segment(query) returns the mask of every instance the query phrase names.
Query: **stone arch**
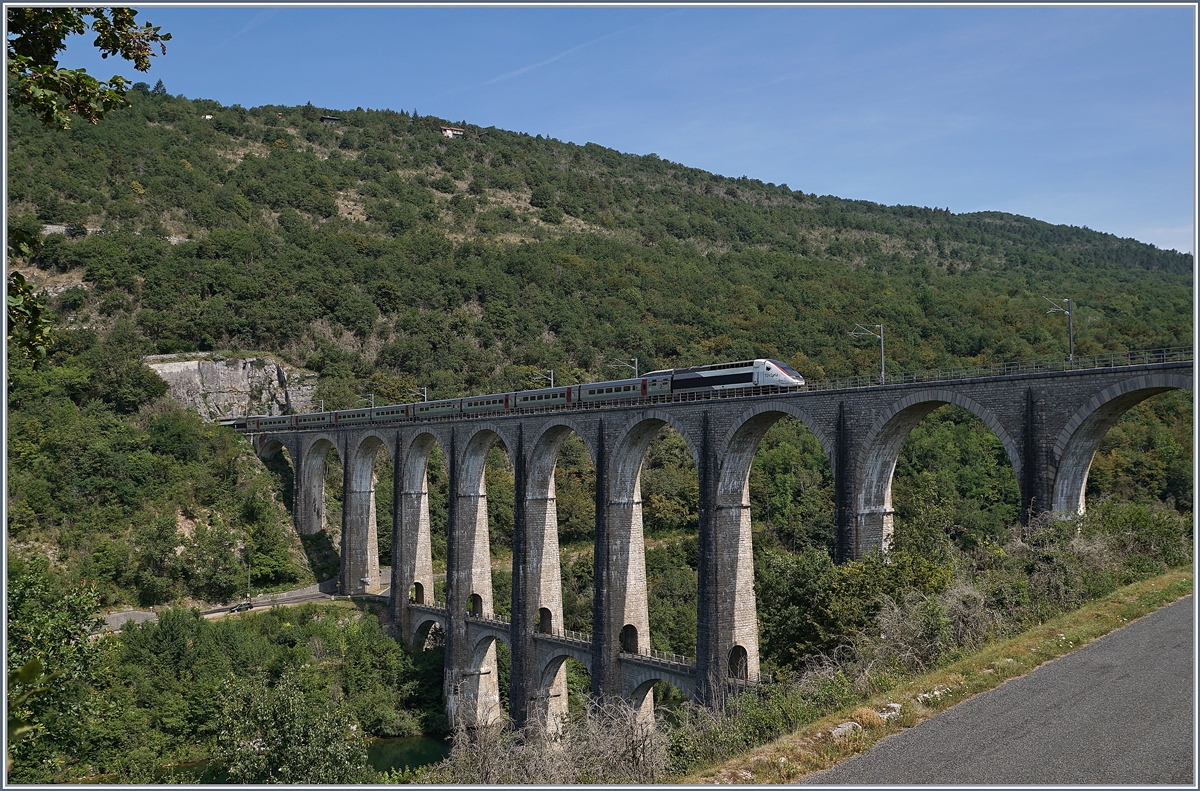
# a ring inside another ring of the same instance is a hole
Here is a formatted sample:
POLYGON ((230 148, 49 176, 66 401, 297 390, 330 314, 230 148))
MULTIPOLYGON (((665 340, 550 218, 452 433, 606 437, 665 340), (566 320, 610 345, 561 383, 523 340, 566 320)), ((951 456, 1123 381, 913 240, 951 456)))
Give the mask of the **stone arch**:
MULTIPOLYGON (((688 426, 663 410, 648 409, 636 412, 620 429, 608 455, 603 473, 607 481, 604 491, 597 493, 604 506, 604 537, 597 536, 596 552, 604 555, 604 566, 597 562, 595 598, 603 606, 593 628, 600 634, 601 651, 616 653, 623 650, 621 636, 630 627, 636 630, 638 646, 650 645, 650 622, 648 584, 646 572, 641 482, 643 465, 648 449, 664 425, 670 425, 686 442, 697 473, 701 466, 696 440, 688 426)), ((608 670, 602 665, 593 679, 597 693, 610 694, 614 680, 604 675, 608 670)))
POLYGON ((755 592, 749 479, 753 460, 762 439, 774 424, 786 417, 794 418, 811 431, 821 445, 830 466, 834 467, 834 444, 818 421, 794 404, 778 398, 754 404, 741 412, 718 446, 720 463, 715 494, 714 527, 716 555, 723 560, 716 565, 715 648, 712 660, 721 665, 715 670, 723 676, 728 665, 729 651, 739 645, 745 653, 745 666, 749 679, 756 680, 759 674, 757 612, 755 592))
POLYGON ((785 417, 792 417, 799 421, 816 436, 832 468, 835 461, 835 441, 826 434, 823 426, 808 413, 793 403, 782 400, 770 400, 757 403, 746 409, 735 419, 718 446, 723 469, 727 468, 734 474, 730 476, 722 475, 721 486, 725 487, 727 476, 731 484, 737 480, 737 471, 744 467, 748 476, 750 463, 762 438, 774 423, 785 417))
POLYGON ((406 491, 424 487, 427 479, 427 467, 430 455, 434 447, 439 446, 448 459, 443 443, 432 433, 422 431, 403 443, 402 470, 398 472, 402 477, 402 487, 406 491))
POLYGON ((425 588, 423 583, 419 581, 414 581, 410 587, 411 593, 410 601, 415 604, 422 605, 426 604, 425 597, 425 588))
POLYGON ((569 659, 581 663, 590 675, 590 666, 573 653, 561 653, 550 657, 542 666, 538 684, 530 702, 530 714, 536 721, 540 722, 548 733, 557 733, 561 728, 562 721, 567 715, 569 710, 568 691, 566 676, 566 663, 569 659))
POLYGON ((566 660, 573 657, 565 653, 550 657, 544 664, 540 677, 541 682, 540 689, 544 689, 548 686, 556 679, 559 669, 565 664, 566 660))
POLYGON ((324 486, 325 462, 329 451, 333 450, 341 457, 336 436, 320 434, 307 438, 301 449, 299 469, 297 471, 299 498, 299 516, 296 527, 301 534, 308 535, 319 533, 324 529, 326 521, 324 486))
POLYGON ((638 718, 644 723, 653 724, 655 707, 653 692, 654 686, 660 682, 666 683, 678 690, 684 698, 691 697, 691 690, 686 686, 681 686, 678 679, 665 674, 653 672, 638 674, 628 701, 638 714, 638 718))
MULTIPOLYGON (((523 566, 522 578, 525 595, 517 605, 523 608, 521 622, 536 632, 545 633, 564 627, 563 599, 559 529, 556 486, 556 466, 564 443, 573 433, 580 438, 591 461, 595 464, 595 455, 582 428, 573 420, 558 417, 542 426, 532 442, 525 471, 523 566)), ((565 667, 552 686, 565 688, 565 667)))
POLYGON ((562 443, 570 432, 574 432, 582 441, 594 463, 597 455, 594 445, 595 437, 575 420, 568 416, 556 415, 539 426, 539 430, 530 446, 535 449, 530 456, 530 470, 546 452, 551 451, 550 469, 553 469, 553 462, 562 443))
POLYGON ((390 457, 394 451, 393 444, 379 432, 371 430, 357 435, 344 463, 347 467, 348 490, 344 494, 344 523, 342 568, 343 572, 342 590, 351 593, 377 593, 385 586, 380 578, 375 485, 376 481, 375 464, 379 452, 382 448, 390 457))
POLYGON ((740 645, 734 645, 729 652, 727 660, 727 675, 731 680, 747 681, 749 678, 748 657, 748 653, 746 648, 740 645))
POLYGON ((558 674, 559 670, 564 664, 567 659, 572 659, 580 663, 589 674, 592 672, 590 651, 586 648, 578 650, 567 649, 556 645, 541 664, 541 672, 540 676, 543 687, 550 683, 558 674))
POLYGON ((443 619, 422 614, 421 616, 413 619, 414 625, 411 632, 410 644, 416 650, 422 650, 428 641, 428 630, 431 630, 434 625, 440 628, 444 634, 446 627, 443 619), (421 640, 423 631, 425 631, 426 638, 421 640))
POLYGON ((1061 518, 1083 513, 1085 509, 1085 494, 1088 475, 1096 452, 1105 435, 1131 407, 1155 395, 1175 389, 1193 389, 1193 377, 1181 374, 1156 373, 1133 377, 1113 385, 1092 396, 1070 419, 1060 433, 1053 447, 1053 455, 1056 465, 1050 510, 1061 518))
POLYGON ((274 435, 268 434, 254 436, 253 443, 256 454, 263 460, 268 460, 273 458, 279 451, 288 449, 288 443, 284 440, 274 435))
POLYGON ((441 447, 445 456, 445 448, 436 436, 426 431, 422 431, 413 436, 404 438, 400 445, 402 451, 394 467, 399 501, 395 506, 400 522, 393 525, 392 553, 393 617, 404 618, 401 597, 415 586, 419 584, 428 604, 435 600, 428 488, 428 462, 434 446, 441 447))
POLYGON ((622 628, 620 634, 620 645, 623 652, 634 654, 639 653, 640 646, 638 630, 637 626, 631 623, 627 623, 622 628))
POLYGON ((1018 446, 993 411, 964 395, 948 389, 927 389, 903 396, 877 418, 859 446, 855 484, 857 517, 851 551, 854 557, 860 557, 874 550, 887 550, 891 544, 893 530, 892 479, 901 448, 912 429, 928 414, 944 404, 951 404, 961 407, 981 419, 1000 441, 1013 467, 1017 480, 1021 480, 1022 462, 1018 446))
POLYGON ((514 438, 508 435, 508 431, 489 421, 470 425, 474 429, 459 456, 458 471, 459 488, 457 494, 465 496, 485 493, 483 489, 483 473, 487 455, 491 448, 498 442, 511 454, 515 452, 517 446, 514 438))
POLYGON ((501 705, 499 682, 500 667, 497 658, 497 643, 502 640, 495 635, 486 635, 476 641, 470 653, 470 661, 461 679, 459 711, 466 715, 466 724, 475 726, 488 725, 502 719, 504 715, 501 705))
POLYGON ((639 413, 622 428, 610 454, 610 487, 616 497, 633 492, 640 479, 641 466, 646 452, 663 424, 669 425, 682 437, 687 444, 696 468, 700 468, 700 456, 690 430, 670 413, 659 410, 647 410, 639 413))
POLYGON ((638 712, 640 719, 644 722, 653 722, 654 713, 653 688, 658 681, 666 679, 651 678, 642 682, 635 687, 629 697, 628 702, 638 712))
POLYGON ((485 466, 489 451, 498 443, 512 454, 516 446, 492 423, 483 423, 471 434, 459 456, 457 475, 457 491, 450 493, 457 499, 455 523, 451 528, 459 548, 455 553, 455 568, 447 570, 452 574, 447 584, 457 586, 454 607, 462 607, 468 595, 477 594, 480 598, 480 615, 490 615, 494 612, 493 603, 492 573, 490 561, 490 533, 488 517, 485 466))

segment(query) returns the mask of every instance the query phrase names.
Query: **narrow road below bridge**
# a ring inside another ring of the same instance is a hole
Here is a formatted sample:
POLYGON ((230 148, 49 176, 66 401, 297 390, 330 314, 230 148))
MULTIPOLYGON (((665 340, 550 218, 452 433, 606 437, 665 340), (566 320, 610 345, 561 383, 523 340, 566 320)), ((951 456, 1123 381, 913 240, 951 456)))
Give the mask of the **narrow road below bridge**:
POLYGON ((886 739, 868 751, 800 781, 804 784, 870 785, 984 784, 1013 785, 1194 783, 1194 596, 1188 596, 1076 651, 955 706, 914 727, 886 739))

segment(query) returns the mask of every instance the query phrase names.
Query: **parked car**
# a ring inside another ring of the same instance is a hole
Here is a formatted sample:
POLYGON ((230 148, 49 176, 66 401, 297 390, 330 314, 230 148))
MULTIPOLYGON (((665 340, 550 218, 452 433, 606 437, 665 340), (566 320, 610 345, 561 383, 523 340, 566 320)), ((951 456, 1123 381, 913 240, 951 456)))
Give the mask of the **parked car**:
POLYGON ((230 608, 230 612, 234 613, 247 611, 253 608, 252 602, 246 601, 238 604, 230 608))

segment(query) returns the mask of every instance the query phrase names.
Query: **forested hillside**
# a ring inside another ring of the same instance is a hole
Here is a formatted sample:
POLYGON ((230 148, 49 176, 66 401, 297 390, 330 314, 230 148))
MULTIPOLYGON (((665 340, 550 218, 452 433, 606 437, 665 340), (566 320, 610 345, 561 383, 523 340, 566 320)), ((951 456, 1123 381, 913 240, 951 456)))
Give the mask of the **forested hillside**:
MULTIPOLYGON (((431 399, 537 386, 536 374, 552 368, 559 384, 620 376, 614 364, 636 357, 642 370, 755 357, 785 359, 811 381, 878 372, 878 345, 849 335, 856 322, 885 325, 888 372, 1066 355, 1068 322, 1042 299, 1074 298, 1076 354, 1187 345, 1192 341, 1192 257, 1097 232, 1012 215, 872 204, 708 173, 662 160, 457 122, 462 138, 442 137, 444 120, 401 112, 292 107, 240 108, 140 89, 99 125, 49 131, 21 110, 9 116, 9 226, 66 226, 16 267, 43 289, 55 328, 47 359, 37 366, 9 347, 9 554, 27 559, 25 586, 48 600, 79 582, 104 606, 218 602, 255 590, 283 589, 323 578, 335 570, 341 474, 329 460, 328 529, 302 543, 288 525, 291 491, 285 461, 263 466, 243 438, 170 404, 164 384, 138 360, 155 352, 266 353, 320 373, 317 396, 328 409, 408 400, 423 386, 431 399)), ((1021 531, 1016 480, 997 439, 974 416, 949 407, 933 413, 911 434, 896 470, 897 546, 893 561, 833 566, 832 475, 816 438, 795 421, 782 421, 764 438, 750 476, 764 663, 785 674, 814 652, 833 650, 872 623, 887 597, 942 596, 956 579, 979 579, 979 605, 999 614, 991 636, 1191 557, 1192 395, 1168 392, 1134 408, 1106 438, 1088 483, 1091 503, 1109 499, 1083 531, 1021 531)), ((185 696, 182 658, 204 655, 206 684, 226 665, 211 657, 221 640, 259 652, 260 672, 276 677, 284 665, 304 668, 313 694, 340 700, 364 723, 358 688, 387 701, 390 724, 367 723, 374 733, 405 733, 436 721, 436 691, 424 695, 420 714, 404 713, 430 664, 389 658, 364 681, 313 654, 311 638, 333 639, 315 612, 296 626, 277 621, 225 632, 181 617, 146 631, 94 663, 90 683, 132 724, 125 730, 147 751, 142 766, 216 736, 219 717, 185 696)), ((653 647, 685 653, 694 650, 697 481, 683 440, 667 431, 648 453, 643 479, 653 647)), ((557 476, 566 626, 589 631, 594 472, 581 443, 567 443, 557 476)), ((503 609, 512 531, 512 477, 498 449, 487 468, 498 609, 503 609)), ((436 453, 430 475, 435 564, 444 556, 446 478, 436 453)), ((63 717, 59 743, 29 748, 25 779, 63 778, 49 756, 75 738, 63 717)), ((382 562, 390 551, 390 461, 380 458, 379 515, 382 562)), ((371 632, 355 655, 369 666, 382 638, 371 632)), ((88 754, 119 773, 118 751, 96 747, 88 754)))

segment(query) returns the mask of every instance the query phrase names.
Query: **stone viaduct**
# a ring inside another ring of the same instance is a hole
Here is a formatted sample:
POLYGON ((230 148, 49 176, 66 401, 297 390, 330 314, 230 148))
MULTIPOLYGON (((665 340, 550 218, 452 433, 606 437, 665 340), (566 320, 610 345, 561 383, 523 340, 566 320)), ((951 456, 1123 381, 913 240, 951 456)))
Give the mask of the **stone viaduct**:
POLYGON ((388 590, 392 615, 409 642, 435 621, 445 633, 445 691, 451 720, 482 724, 500 717, 495 641, 505 641, 511 649, 510 715, 517 724, 536 716, 552 725, 566 710, 565 659, 574 657, 590 670, 593 695, 622 697, 651 714, 653 682, 667 680, 700 701, 712 701, 731 685, 760 679, 748 474, 757 445, 773 422, 790 415, 812 430, 826 452, 835 477, 839 561, 888 550, 893 530, 892 476, 905 437, 923 417, 943 404, 955 404, 979 417, 999 437, 1020 483, 1023 516, 1048 510, 1065 517, 1082 511, 1089 466, 1104 435, 1131 406, 1164 390, 1192 388, 1192 349, 1164 354, 1109 358, 1090 367, 1050 370, 1018 365, 951 376, 908 376, 928 380, 869 386, 863 381, 782 390, 658 396, 631 403, 575 405, 472 418, 457 416, 404 423, 252 434, 255 449, 264 459, 286 448, 295 474, 295 520, 300 533, 315 533, 323 524, 323 475, 326 453, 335 447, 344 468, 341 590, 353 594, 388 590), (671 425, 690 445, 698 473, 700 490, 697 655, 694 659, 650 652, 640 479, 643 456, 662 425, 671 425), (563 440, 573 432, 586 445, 596 469, 593 632, 589 635, 563 631, 554 467, 563 440), (511 622, 494 614, 484 471, 486 453, 499 442, 514 462, 515 486, 511 622), (435 602, 426 465, 436 443, 447 457, 450 486, 446 602, 435 602), (380 580, 374 516, 374 460, 382 447, 392 456, 395 472, 391 580, 380 580))

